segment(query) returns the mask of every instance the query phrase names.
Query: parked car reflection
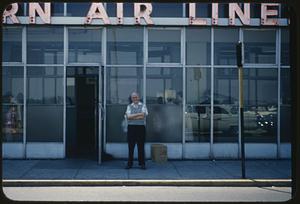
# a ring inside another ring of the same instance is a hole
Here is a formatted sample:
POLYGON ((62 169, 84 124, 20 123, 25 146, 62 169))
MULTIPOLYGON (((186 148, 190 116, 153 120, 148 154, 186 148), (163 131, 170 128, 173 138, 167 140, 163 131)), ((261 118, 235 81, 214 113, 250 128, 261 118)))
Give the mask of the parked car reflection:
MULTIPOLYGON (((245 108, 244 115, 245 133, 249 136, 269 135, 273 135, 276 130, 277 124, 276 125, 277 117, 277 107, 273 106, 265 106, 253 107, 254 106, 245 108)), ((196 105, 187 105, 185 113, 186 129, 186 141, 201 141, 200 137, 209 137, 210 131, 211 108, 210 105, 205 105, 200 104, 196 105)), ((213 120, 214 128, 214 137, 220 136, 225 137, 236 137, 237 139, 239 128, 239 124, 238 120, 239 116, 239 110, 238 105, 229 104, 219 105, 219 104, 214 106, 213 114, 214 114, 213 120)))

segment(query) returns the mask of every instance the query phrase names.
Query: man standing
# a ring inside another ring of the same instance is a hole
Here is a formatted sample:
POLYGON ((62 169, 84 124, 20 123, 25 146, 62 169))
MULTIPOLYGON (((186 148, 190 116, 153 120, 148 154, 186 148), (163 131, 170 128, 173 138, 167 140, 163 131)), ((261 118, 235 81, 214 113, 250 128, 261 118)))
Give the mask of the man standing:
POLYGON ((128 129, 127 136, 129 153, 128 156, 128 162, 126 168, 126 169, 130 169, 132 167, 133 163, 134 148, 136 143, 137 143, 138 151, 138 162, 142 169, 146 169, 145 164, 144 148, 145 138, 145 133, 146 117, 148 113, 146 106, 141 102, 140 101, 139 95, 135 92, 134 91, 131 95, 131 99, 132 103, 127 106, 126 115, 128 122, 128 129))

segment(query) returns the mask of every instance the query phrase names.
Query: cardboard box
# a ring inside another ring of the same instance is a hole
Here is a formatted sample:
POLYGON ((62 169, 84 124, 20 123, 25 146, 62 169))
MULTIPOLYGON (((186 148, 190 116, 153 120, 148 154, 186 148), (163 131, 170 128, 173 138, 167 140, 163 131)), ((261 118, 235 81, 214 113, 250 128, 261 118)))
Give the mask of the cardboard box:
POLYGON ((159 163, 162 163, 167 162, 167 157, 168 159, 167 152, 167 146, 162 144, 152 144, 151 147, 151 155, 152 161, 159 163))

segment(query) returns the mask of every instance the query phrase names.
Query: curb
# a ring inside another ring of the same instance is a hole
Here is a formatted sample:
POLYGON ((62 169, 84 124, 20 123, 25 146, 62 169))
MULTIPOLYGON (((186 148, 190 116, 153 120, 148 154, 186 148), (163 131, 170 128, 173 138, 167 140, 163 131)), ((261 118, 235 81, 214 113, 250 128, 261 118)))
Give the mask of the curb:
POLYGON ((268 187, 272 186, 283 187, 291 187, 291 179, 222 179, 216 180, 211 180, 3 180, 2 183, 4 187, 12 187, 35 186, 201 186, 224 187, 268 187))

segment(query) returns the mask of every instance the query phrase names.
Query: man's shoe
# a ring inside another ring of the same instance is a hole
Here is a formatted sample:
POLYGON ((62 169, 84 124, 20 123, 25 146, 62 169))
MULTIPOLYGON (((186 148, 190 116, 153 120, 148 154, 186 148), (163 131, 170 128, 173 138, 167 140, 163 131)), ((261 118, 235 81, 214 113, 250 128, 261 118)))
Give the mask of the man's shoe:
POLYGON ((129 165, 128 164, 125 168, 125 169, 129 169, 133 167, 129 165))
POLYGON ((145 165, 141 165, 141 169, 145 170, 146 169, 145 165))

